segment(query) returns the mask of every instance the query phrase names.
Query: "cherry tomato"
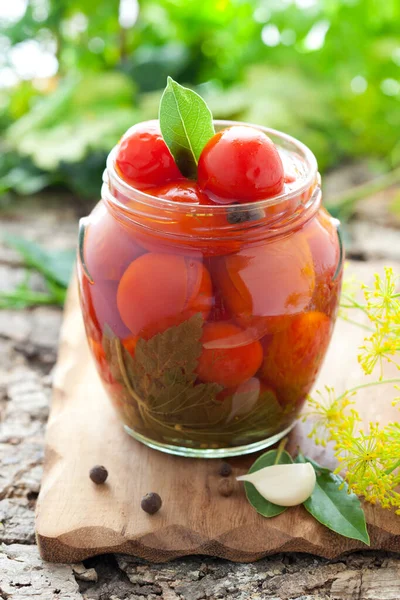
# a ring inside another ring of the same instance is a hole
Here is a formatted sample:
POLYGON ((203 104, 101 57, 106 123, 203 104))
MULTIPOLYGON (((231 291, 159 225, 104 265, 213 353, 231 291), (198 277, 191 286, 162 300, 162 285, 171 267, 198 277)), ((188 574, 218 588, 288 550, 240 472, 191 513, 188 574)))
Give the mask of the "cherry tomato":
POLYGON ((258 341, 235 347, 230 345, 230 338, 241 333, 241 329, 234 325, 226 323, 207 323, 204 327, 202 339, 203 349, 201 353, 196 371, 200 379, 205 382, 214 382, 227 387, 231 387, 236 386, 253 376, 259 368, 262 362, 262 346, 258 341), (216 342, 215 347, 209 348, 204 345, 210 342, 216 342))
POLYGON ((158 121, 152 120, 135 125, 125 134, 120 142, 116 159, 116 168, 122 178, 132 186, 138 189, 145 190, 154 186, 160 186, 172 180, 183 178, 162 136, 158 121))
MULTIPOLYGON (((217 235, 216 228, 228 225, 227 213, 222 210, 214 214, 212 208, 201 210, 196 208, 183 212, 178 210, 173 214, 171 214, 172 222, 164 225, 166 231, 193 235, 202 233, 212 237, 217 235)), ((150 191, 154 196, 181 204, 190 203, 194 204, 198 207, 213 207, 222 206, 217 204, 204 193, 194 181, 178 181, 166 185, 160 188, 156 188, 150 191)))
POLYGON ((331 317, 336 315, 341 284, 341 278, 340 273, 333 279, 339 266, 340 258, 340 252, 339 241, 337 231, 333 220, 323 208, 317 217, 312 220, 303 230, 311 250, 316 278, 315 288, 312 300, 311 308, 325 313, 331 317))
POLYGON ((263 132, 248 126, 237 125, 224 130, 214 135, 205 146, 200 157, 198 165, 198 182, 202 189, 223 198, 228 198, 240 202, 250 202, 276 195, 282 191, 284 183, 284 174, 282 162, 277 149, 271 140, 263 132))
POLYGON ((155 188, 151 190, 151 195, 174 202, 181 203, 190 203, 198 205, 216 205, 198 186, 194 181, 182 180, 171 182, 163 186, 155 188))
POLYGON ((244 248, 239 252, 220 259, 215 270, 214 280, 216 289, 220 289, 224 302, 237 322, 253 334, 255 339, 282 329, 288 326, 292 317, 305 309, 310 302, 314 289, 315 277, 311 253, 307 243, 302 233, 298 232, 289 238, 281 238, 259 246, 244 248))
POLYGON ((85 300, 84 314, 86 327, 97 329, 97 337, 100 341, 106 324, 115 336, 125 338, 131 333, 122 321, 117 306, 117 297, 118 283, 109 281, 101 281, 91 284, 84 275, 85 284, 82 287, 85 300))
POLYGON ((295 316, 288 328, 273 336, 263 344, 264 350, 264 358, 260 373, 265 382, 273 387, 277 392, 279 398, 291 402, 304 399, 311 387, 321 366, 331 337, 332 325, 331 319, 321 312, 312 311, 295 316))
POLYGON ((144 249, 137 244, 126 228, 121 225, 115 217, 111 215, 105 205, 100 203, 93 212, 90 219, 90 223, 86 231, 84 245, 84 259, 88 270, 92 279, 96 282, 99 280, 107 280, 118 281, 129 264, 137 257, 144 253, 144 249))
POLYGON ((303 231, 311 250, 314 264, 317 282, 319 278, 333 277, 338 266, 340 255, 339 243, 337 231, 333 220, 325 210, 321 209, 318 215, 304 227, 303 231))
POLYGON ((202 313, 205 319, 211 309, 212 295, 212 285, 208 271, 199 261, 181 256, 155 253, 150 253, 142 256, 132 262, 122 277, 118 288, 117 303, 121 318, 132 334, 148 339, 154 335, 174 325, 181 323, 197 313, 202 313))

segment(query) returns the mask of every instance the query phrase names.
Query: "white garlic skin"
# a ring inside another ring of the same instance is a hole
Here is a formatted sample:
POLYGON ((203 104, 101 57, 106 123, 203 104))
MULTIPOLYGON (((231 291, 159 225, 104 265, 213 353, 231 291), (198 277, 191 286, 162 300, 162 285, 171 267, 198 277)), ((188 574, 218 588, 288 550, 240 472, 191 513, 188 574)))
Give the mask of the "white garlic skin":
POLYGON ((246 481, 252 483, 259 493, 267 500, 274 504, 286 507, 295 506, 301 504, 310 497, 315 487, 316 481, 315 471, 313 467, 310 463, 295 463, 291 464, 273 465, 259 470, 253 473, 237 477, 237 481, 246 481))

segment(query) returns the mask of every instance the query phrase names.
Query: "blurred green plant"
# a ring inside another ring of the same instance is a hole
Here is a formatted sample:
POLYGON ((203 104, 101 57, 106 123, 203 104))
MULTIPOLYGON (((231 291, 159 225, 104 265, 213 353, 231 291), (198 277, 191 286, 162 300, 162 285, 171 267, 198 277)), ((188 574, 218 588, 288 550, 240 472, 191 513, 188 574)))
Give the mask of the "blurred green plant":
POLYGON ((17 309, 40 305, 63 305, 65 300, 66 292, 72 273, 76 255, 75 250, 48 250, 33 242, 18 236, 4 235, 3 240, 7 245, 15 249, 22 257, 27 268, 24 279, 14 290, 0 293, 0 309, 10 308, 17 309), (36 271, 43 276, 46 291, 34 291, 30 284, 30 279, 32 270, 36 271))
POLYGON ((33 78, 7 90, 0 90, 0 130, 3 134, 0 168, 0 191, 15 190, 18 194, 31 193, 49 185, 64 185, 79 194, 95 197, 99 192, 106 154, 126 128, 140 120, 156 117, 160 93, 168 74, 183 83, 194 86, 206 99, 216 117, 240 119, 281 129, 300 138, 314 150, 322 171, 349 159, 369 157, 380 162, 382 172, 389 171, 400 163, 400 79, 400 3, 396 0, 292 0, 140 0, 99 0, 94 11, 92 0, 27 0, 27 10, 18 20, 3 24, 0 42, 5 47, 3 64, 12 68, 13 50, 32 39, 44 49, 51 48, 58 63, 58 74, 45 81, 33 78))

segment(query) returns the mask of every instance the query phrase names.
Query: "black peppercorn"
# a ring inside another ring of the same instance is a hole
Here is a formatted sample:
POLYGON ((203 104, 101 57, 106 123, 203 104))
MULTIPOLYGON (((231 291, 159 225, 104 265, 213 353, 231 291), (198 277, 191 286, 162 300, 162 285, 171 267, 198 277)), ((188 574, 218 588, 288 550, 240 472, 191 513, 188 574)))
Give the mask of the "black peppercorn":
POLYGON ((255 221, 264 218, 264 211, 258 208, 246 209, 240 209, 240 207, 236 205, 227 208, 227 221, 231 224, 238 224, 243 223, 249 221, 255 221))
POLYGON ((221 479, 218 486, 218 491, 221 496, 227 497, 231 496, 233 492, 233 484, 231 479, 221 479))
POLYGON ((100 465, 95 465, 97 466, 92 467, 89 474, 91 480, 97 485, 105 483, 106 480, 108 476, 108 472, 106 468, 105 467, 100 465))
POLYGON ((161 497, 156 493, 148 493, 142 498, 141 503, 141 507, 146 513, 150 514, 154 514, 160 510, 162 503, 161 497))
POLYGON ((222 477, 226 477, 230 476, 232 472, 232 468, 230 464, 225 462, 223 462, 220 467, 219 472, 219 473, 222 477))

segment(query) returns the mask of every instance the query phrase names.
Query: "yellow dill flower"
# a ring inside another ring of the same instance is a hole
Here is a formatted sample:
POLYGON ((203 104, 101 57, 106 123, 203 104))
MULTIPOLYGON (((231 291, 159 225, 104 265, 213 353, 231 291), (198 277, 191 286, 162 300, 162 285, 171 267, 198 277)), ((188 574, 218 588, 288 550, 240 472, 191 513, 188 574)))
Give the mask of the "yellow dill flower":
POLYGON ((378 424, 370 423, 368 433, 361 430, 355 433, 352 427, 348 429, 342 426, 340 430, 333 434, 335 455, 339 461, 337 472, 344 470, 344 477, 352 491, 374 504, 379 502, 383 508, 395 507, 400 509, 400 495, 396 490, 400 476, 398 472, 400 465, 400 457, 392 454, 393 448, 388 448, 388 430, 380 428, 378 424))
POLYGON ((384 361, 396 364, 399 369, 400 367, 393 357, 395 357, 399 350, 400 345, 400 341, 392 336, 388 336, 386 332, 382 328, 378 328, 370 337, 365 338, 364 345, 360 346, 360 353, 358 356, 358 360, 366 375, 368 375, 372 373, 377 364, 379 366, 381 379, 383 376, 384 361))
MULTIPOLYGON (((393 400, 392 404, 395 406, 399 405, 399 410, 400 408, 400 396, 396 396, 393 400)), ((400 390, 400 387, 398 386, 394 386, 396 390, 400 390)))
POLYGON ((384 279, 375 273, 373 289, 363 285, 366 304, 362 307, 374 329, 373 334, 365 339, 360 351, 358 359, 365 373, 370 375, 377 364, 380 368, 380 375, 383 376, 384 361, 394 363, 400 368, 399 364, 394 358, 400 350, 400 294, 396 291, 399 283, 399 277, 395 276, 392 268, 386 267, 384 279))
POLYGON ((349 406, 354 404, 349 395, 336 396, 333 388, 325 386, 325 395, 319 390, 316 391, 317 398, 308 397, 307 412, 302 421, 310 420, 312 424, 312 428, 308 436, 313 439, 317 445, 321 445, 325 447, 327 442, 331 440, 331 431, 335 431, 340 428, 343 421, 347 421, 350 417, 357 421, 355 411, 348 411, 349 406))
POLYGON ((384 324, 393 321, 400 325, 400 300, 397 288, 399 281, 399 277, 395 276, 392 268, 388 267, 384 268, 385 277, 381 278, 379 274, 375 274, 374 279, 374 284, 373 289, 363 286, 365 301, 366 299, 366 308, 371 321, 378 321, 384 324))
MULTIPOLYGON (((371 374, 378 365, 380 369, 380 379, 361 384, 337 397, 332 388, 327 387, 325 395, 318 391, 308 402, 308 411, 304 419, 310 420, 312 427, 309 436, 318 444, 326 445, 328 441, 332 442, 339 465, 337 472, 341 472, 352 491, 374 504, 379 503, 383 507, 397 509, 396 513, 400 515, 400 422, 395 422, 381 428, 378 423, 370 423, 367 429, 361 428, 361 419, 354 407, 351 398, 358 389, 390 383, 395 384, 400 382, 399 378, 383 380, 385 363, 392 362, 400 369, 400 292, 398 292, 400 277, 395 275, 392 268, 385 268, 384 277, 376 274, 372 288, 362 285, 365 303, 359 302, 354 291, 354 280, 344 287, 341 304, 342 311, 341 315, 350 322, 360 325, 370 331, 359 351, 358 360, 365 374, 371 374), (347 309, 355 309, 368 318, 368 325, 348 318, 347 309)), ((394 405, 400 405, 400 395, 392 401, 394 405)), ((398 390, 399 386, 393 385, 398 390)))

